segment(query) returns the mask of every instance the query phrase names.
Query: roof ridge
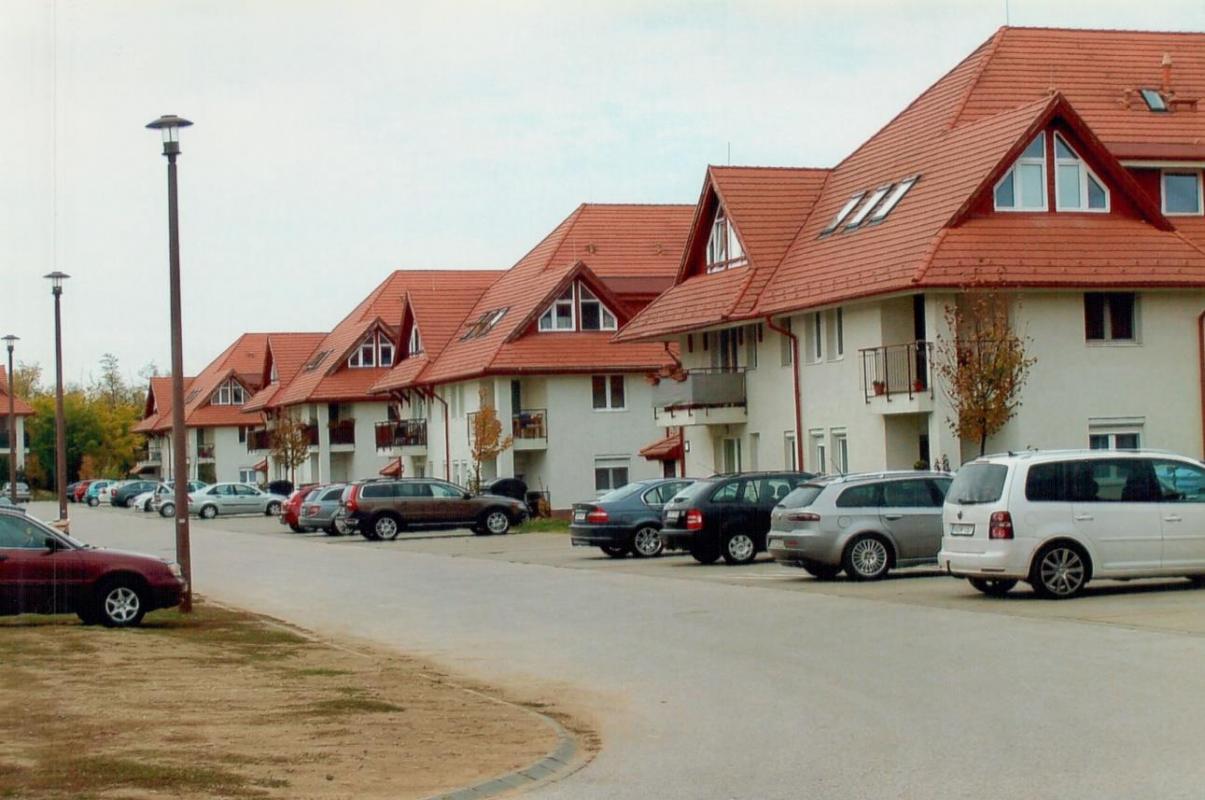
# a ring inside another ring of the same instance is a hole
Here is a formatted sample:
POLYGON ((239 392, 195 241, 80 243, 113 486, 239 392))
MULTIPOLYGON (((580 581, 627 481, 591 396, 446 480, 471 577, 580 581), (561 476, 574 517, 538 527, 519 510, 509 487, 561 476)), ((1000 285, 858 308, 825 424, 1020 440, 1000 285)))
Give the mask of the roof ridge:
POLYGON ((606 202, 587 202, 580 203, 579 210, 589 207, 591 208, 606 207, 617 207, 621 208, 632 207, 640 208, 649 207, 684 208, 693 207, 693 204, 685 203, 638 203, 606 202))
POLYGON ((1005 25, 998 30, 1043 31, 1077 33, 1113 33, 1170 35, 1205 36, 1205 32, 1199 31, 1155 29, 1121 28, 1108 28, 1043 26, 1005 25))
POLYGON ((987 67, 995 56, 1003 40, 1008 27, 1003 25, 993 35, 989 42, 987 50, 974 71, 974 75, 964 91, 951 118, 946 126, 947 131, 956 127, 972 95, 987 67))
POLYGON ((733 169, 779 171, 803 171, 830 172, 834 167, 804 166, 762 165, 749 165, 731 164, 727 165, 707 164, 708 168, 715 169, 733 169))

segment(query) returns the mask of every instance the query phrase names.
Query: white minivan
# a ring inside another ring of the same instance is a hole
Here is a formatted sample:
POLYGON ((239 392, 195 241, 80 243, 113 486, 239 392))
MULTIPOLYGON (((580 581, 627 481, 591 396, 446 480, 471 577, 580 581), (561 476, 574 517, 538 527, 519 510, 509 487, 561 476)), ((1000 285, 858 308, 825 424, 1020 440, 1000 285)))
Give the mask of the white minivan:
POLYGON ((1028 581, 1040 596, 1067 599, 1079 593, 1090 579, 1186 576, 1200 583, 1205 577, 1205 464, 1174 454, 1151 451, 1088 450, 1084 451, 1030 451, 982 457, 960 468, 945 499, 940 566, 950 574, 966 577, 978 591, 1001 596, 1021 581, 1028 581))

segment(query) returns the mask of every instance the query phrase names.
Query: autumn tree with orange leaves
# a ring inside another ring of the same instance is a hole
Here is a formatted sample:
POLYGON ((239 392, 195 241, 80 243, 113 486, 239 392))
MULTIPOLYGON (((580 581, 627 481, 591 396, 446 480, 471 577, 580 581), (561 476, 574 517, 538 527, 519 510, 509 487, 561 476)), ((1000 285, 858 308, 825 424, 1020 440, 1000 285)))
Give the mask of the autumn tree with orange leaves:
POLYGON ((1010 321, 1010 308, 1020 308, 1007 296, 994 291, 974 291, 964 294, 961 305, 947 306, 945 313, 947 336, 938 336, 934 369, 943 383, 943 390, 953 409, 954 417, 947 420, 953 432, 960 438, 978 442, 980 456, 985 453, 987 439, 1001 430, 1016 414, 1021 404, 1021 392, 1036 359, 1026 354, 1026 338, 1017 335, 1010 321))
POLYGON ((484 387, 479 389, 479 409, 471 418, 471 430, 470 453, 473 471, 470 489, 474 492, 479 492, 481 487, 481 468, 483 463, 492 461, 512 446, 513 436, 502 437, 502 425, 484 387))

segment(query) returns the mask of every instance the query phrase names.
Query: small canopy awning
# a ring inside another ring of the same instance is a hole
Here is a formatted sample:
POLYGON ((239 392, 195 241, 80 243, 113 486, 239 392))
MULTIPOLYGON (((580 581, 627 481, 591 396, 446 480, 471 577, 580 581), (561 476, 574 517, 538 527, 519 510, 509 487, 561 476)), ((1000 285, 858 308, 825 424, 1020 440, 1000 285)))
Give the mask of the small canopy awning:
POLYGON ((268 461, 267 456, 254 465, 253 469, 258 472, 262 472, 266 474, 268 471, 268 461))
POLYGON ((404 468, 400 457, 391 460, 385 467, 380 470, 379 474, 386 477, 401 477, 404 468))
POLYGON ((129 475, 140 475, 155 472, 158 468, 158 464, 144 461, 140 461, 129 470, 129 475))
POLYGON ((671 461, 680 461, 683 456, 683 448, 681 439, 677 433, 673 433, 659 439, 647 445, 639 451, 640 455, 648 460, 671 461))

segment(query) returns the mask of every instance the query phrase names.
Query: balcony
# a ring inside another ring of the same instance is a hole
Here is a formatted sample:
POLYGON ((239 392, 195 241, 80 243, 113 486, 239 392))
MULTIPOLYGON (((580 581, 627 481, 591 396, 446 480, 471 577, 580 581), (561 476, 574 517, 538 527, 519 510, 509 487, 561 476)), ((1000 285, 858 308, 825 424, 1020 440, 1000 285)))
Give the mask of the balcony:
MULTIPOLYGON (((9 448, 9 434, 5 423, 1 422, 0 423, 6 427, 0 428, 0 451, 8 452, 9 448)), ((27 431, 24 435, 24 448, 27 453, 29 449, 29 435, 27 431)))
POLYGON ((689 371, 683 380, 663 379, 653 388, 654 416, 655 423, 662 426, 715 425, 742 424, 747 422, 746 379, 744 369, 700 369, 689 371))
POLYGON ((377 422, 374 427, 376 447, 378 451, 384 450, 388 451, 397 450, 404 455, 425 455, 427 450, 427 419, 412 419, 408 420, 377 422))
POLYGON ((162 463, 162 451, 158 448, 150 448, 143 454, 142 454, 139 460, 149 465, 158 465, 162 463))
POLYGON ((319 444, 319 431, 316 423, 311 422, 303 427, 308 447, 316 448, 319 444))
POLYGON ((881 414, 927 413, 933 410, 932 342, 918 341, 911 343, 864 349, 860 351, 862 357, 864 402, 881 414))
POLYGON ((215 446, 211 443, 198 443, 197 448, 197 457, 198 461, 210 461, 214 460, 215 454, 215 446))
POLYGON ((339 448, 354 448, 355 442, 355 421, 352 419, 344 419, 329 424, 330 445, 332 449, 339 448))
POLYGON ((250 430, 247 435, 246 442, 247 448, 249 452, 266 451, 271 449, 271 433, 269 430, 250 430))
POLYGON ((513 447, 516 451, 539 450, 547 450, 547 409, 524 409, 512 415, 512 433, 513 447))

